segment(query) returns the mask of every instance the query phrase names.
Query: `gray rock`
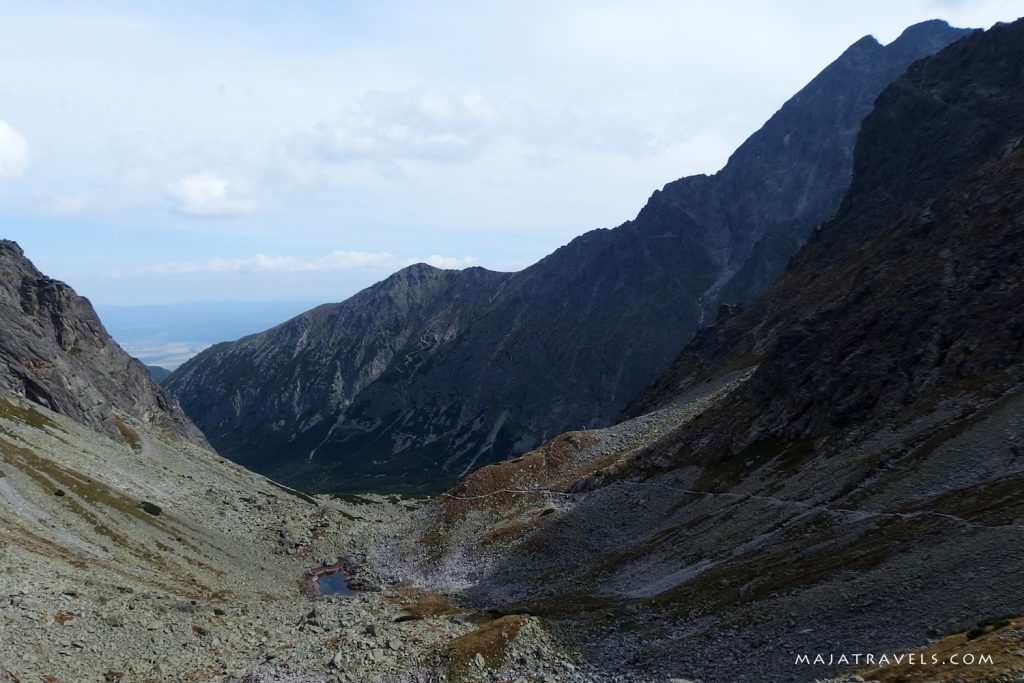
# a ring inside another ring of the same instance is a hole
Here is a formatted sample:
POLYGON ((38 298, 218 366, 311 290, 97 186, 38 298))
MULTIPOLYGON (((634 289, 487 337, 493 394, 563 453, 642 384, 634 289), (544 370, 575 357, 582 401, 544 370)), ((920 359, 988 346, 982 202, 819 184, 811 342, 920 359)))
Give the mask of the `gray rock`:
POLYGON ((107 625, 113 627, 124 627, 124 621, 122 616, 118 614, 107 614, 102 617, 103 622, 107 625))

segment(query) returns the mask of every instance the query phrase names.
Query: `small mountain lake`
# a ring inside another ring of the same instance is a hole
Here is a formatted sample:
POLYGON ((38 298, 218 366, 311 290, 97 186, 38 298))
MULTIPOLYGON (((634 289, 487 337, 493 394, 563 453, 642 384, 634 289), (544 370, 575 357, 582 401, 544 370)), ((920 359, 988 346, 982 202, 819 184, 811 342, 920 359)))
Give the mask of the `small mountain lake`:
POLYGON ((346 575, 342 571, 338 571, 321 575, 314 580, 317 582, 318 594, 323 596, 330 595, 353 595, 354 591, 348 586, 346 575))

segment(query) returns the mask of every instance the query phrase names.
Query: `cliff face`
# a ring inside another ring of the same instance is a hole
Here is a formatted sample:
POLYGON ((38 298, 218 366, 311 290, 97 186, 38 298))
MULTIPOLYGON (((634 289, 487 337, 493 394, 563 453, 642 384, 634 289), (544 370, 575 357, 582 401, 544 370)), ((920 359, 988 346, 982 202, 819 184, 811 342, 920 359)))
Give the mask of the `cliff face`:
POLYGON ((388 302, 396 281, 433 283, 439 276, 421 279, 421 270, 400 274, 335 307, 316 310, 256 337, 213 348, 185 365, 165 382, 216 446, 228 456, 298 485, 323 489, 437 486, 483 463, 520 453, 564 429, 610 424, 630 401, 664 371, 699 328, 712 322, 721 303, 746 303, 774 281, 812 228, 834 212, 849 184, 854 140, 878 93, 912 63, 965 34, 939 21, 913 26, 887 47, 868 37, 857 42, 785 105, 733 155, 724 169, 715 175, 684 178, 655 193, 636 218, 614 229, 589 232, 519 274, 444 275, 444 282, 465 282, 467 289, 458 304, 444 309, 445 333, 438 333, 433 290, 405 295, 408 305, 388 302), (344 333, 310 324, 310 320, 331 317, 343 321, 344 333))
MULTIPOLYGON (((1024 532, 1024 308, 1024 28, 1024 20, 974 34, 913 67, 881 95, 855 146, 854 179, 837 215, 816 230, 776 284, 752 304, 701 332, 664 377, 631 407, 636 417, 611 428, 565 434, 524 457, 475 471, 442 497, 413 537, 430 558, 415 569, 421 581, 463 585, 480 605, 504 610, 594 615, 595 630, 626 619, 636 639, 630 650, 608 635, 609 666, 620 660, 641 668, 671 661, 673 670, 709 681, 759 681, 809 677, 792 658, 792 652, 888 650, 917 646, 930 637, 972 627, 987 614, 1020 613, 1024 602, 1010 587, 1020 583, 1024 532)), ((989 675, 944 672, 968 680, 993 680, 989 675)))
POLYGON ((152 382, 145 366, 125 353, 108 335, 88 300, 79 296, 65 284, 47 277, 37 270, 14 242, 3 240, 0 244, 0 346, 0 389, 17 394, 114 438, 129 438, 119 429, 118 414, 127 415, 179 438, 204 445, 206 440, 184 414, 174 398, 152 382))

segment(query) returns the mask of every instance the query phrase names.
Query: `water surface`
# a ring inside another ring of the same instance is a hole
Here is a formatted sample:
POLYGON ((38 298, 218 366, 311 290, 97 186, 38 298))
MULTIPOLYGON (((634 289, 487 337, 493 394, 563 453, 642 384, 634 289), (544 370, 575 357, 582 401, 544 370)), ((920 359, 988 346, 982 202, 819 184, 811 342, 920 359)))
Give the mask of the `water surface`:
POLYGON ((351 595, 355 593, 347 584, 346 577, 343 572, 340 571, 322 575, 318 579, 318 589, 320 595, 351 595))

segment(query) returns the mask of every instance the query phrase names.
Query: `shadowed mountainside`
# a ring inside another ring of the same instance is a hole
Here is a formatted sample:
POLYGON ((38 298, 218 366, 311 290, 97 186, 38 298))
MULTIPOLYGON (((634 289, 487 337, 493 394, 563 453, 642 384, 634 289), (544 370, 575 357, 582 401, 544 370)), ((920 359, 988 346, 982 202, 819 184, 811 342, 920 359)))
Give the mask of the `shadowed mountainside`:
MULTIPOLYGON (((482 468, 459 482, 399 538, 381 542, 381 555, 421 547, 421 563, 404 571, 410 580, 460 592, 480 607, 552 616, 566 642, 598 648, 597 670, 673 675, 725 682, 821 678, 829 669, 795 665, 794 652, 891 652, 1005 613, 1020 613, 1024 522, 1024 244, 1024 28, 1023 20, 970 36, 913 67, 881 95, 857 142, 854 180, 838 214, 815 231, 778 283, 752 305, 700 333, 662 379, 632 407, 637 417, 607 429, 567 433, 524 457, 482 468)), ((1009 680, 948 668, 948 680, 1009 680)), ((996 670, 1021 671, 1018 657, 1001 652, 996 670)))

